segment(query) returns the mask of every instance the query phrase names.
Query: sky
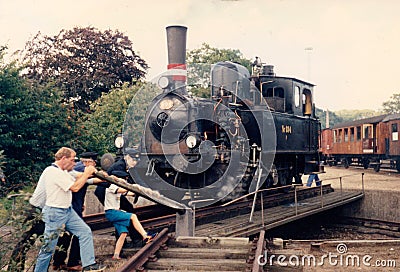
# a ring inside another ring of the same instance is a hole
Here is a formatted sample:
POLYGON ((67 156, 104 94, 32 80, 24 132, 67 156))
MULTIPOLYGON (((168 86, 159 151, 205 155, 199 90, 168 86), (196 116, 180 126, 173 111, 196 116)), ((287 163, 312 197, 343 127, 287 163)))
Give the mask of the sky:
POLYGON ((187 50, 198 49, 204 42, 213 47, 228 49, 239 49, 245 58, 254 59, 257 55, 264 63, 275 65, 275 73, 280 76, 295 77, 315 84, 314 101, 317 107, 330 110, 355 109, 366 109, 377 110, 382 109, 382 102, 389 100, 394 93, 400 93, 397 71, 400 63, 400 1, 394 0, 207 0, 67 0, 0 0, 0 45, 7 45, 10 52, 23 48, 26 42, 39 32, 46 35, 57 35, 61 29, 92 26, 102 30, 118 30, 126 34, 133 43, 135 52, 150 65, 147 78, 149 81, 165 70, 167 65, 166 38, 165 27, 169 25, 183 25, 187 27, 187 50))

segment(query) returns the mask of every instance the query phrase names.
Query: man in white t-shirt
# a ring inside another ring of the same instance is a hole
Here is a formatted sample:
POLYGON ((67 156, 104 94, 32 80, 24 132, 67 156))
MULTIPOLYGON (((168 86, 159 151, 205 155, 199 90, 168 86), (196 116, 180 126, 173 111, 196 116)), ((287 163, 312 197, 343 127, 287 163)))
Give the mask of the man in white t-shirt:
POLYGON ((78 191, 86 182, 89 177, 96 171, 95 167, 91 166, 86 167, 82 175, 75 180, 68 172, 74 168, 76 152, 70 148, 62 147, 55 155, 55 162, 44 170, 41 177, 44 181, 46 193, 46 200, 45 205, 42 211, 45 224, 44 239, 45 241, 40 250, 34 272, 40 272, 47 271, 49 266, 50 261, 55 249, 59 235, 65 225, 65 229, 77 236, 79 240, 82 260, 83 271, 104 271, 105 267, 96 263, 94 253, 93 239, 91 230, 87 224, 77 214, 72 208, 72 192, 78 191))

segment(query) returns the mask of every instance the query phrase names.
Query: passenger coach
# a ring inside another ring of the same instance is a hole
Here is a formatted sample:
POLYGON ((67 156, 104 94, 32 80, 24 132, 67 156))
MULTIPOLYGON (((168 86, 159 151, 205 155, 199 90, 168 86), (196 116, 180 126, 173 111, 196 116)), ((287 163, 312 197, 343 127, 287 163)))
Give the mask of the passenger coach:
POLYGON ((332 166, 340 163, 347 168, 350 164, 355 163, 362 165, 365 169, 372 167, 378 172, 384 160, 388 160, 390 167, 400 172, 400 145, 398 137, 398 132, 400 121, 400 114, 388 114, 347 122, 336 125, 332 128, 322 130, 321 147, 325 162, 332 166))

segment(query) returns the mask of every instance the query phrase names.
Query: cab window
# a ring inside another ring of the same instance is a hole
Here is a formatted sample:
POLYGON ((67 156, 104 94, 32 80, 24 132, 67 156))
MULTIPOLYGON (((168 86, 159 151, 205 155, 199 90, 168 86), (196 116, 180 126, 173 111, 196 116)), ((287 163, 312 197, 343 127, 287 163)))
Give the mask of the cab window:
POLYGON ((294 98, 295 106, 297 109, 300 105, 300 88, 299 86, 295 86, 294 93, 294 98))

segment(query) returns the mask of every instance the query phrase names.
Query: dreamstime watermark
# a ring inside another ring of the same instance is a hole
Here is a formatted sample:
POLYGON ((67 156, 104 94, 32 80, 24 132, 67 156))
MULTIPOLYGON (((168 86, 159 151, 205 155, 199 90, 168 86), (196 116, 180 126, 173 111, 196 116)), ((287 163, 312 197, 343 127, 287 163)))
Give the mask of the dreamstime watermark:
POLYGON ((331 266, 350 267, 385 267, 392 268, 396 267, 396 260, 390 259, 386 260, 382 259, 375 259, 369 254, 362 255, 356 254, 347 254, 348 250, 347 245, 343 243, 339 243, 336 248, 337 253, 332 253, 330 252, 321 256, 316 256, 312 254, 308 254, 300 256, 298 255, 287 255, 279 254, 281 255, 269 254, 265 250, 264 255, 257 256, 257 263, 262 266, 268 265, 269 267, 274 265, 286 267, 290 266, 295 267, 305 266, 314 267, 327 265, 331 266))

